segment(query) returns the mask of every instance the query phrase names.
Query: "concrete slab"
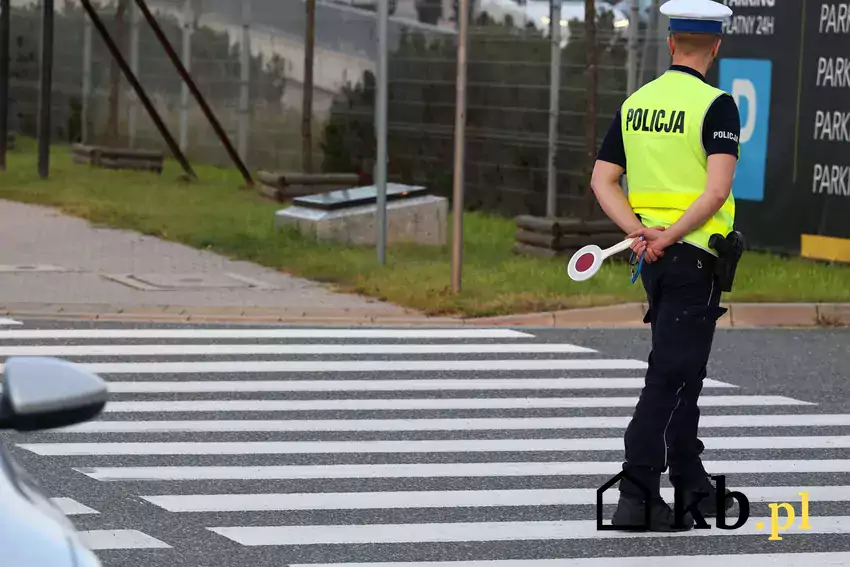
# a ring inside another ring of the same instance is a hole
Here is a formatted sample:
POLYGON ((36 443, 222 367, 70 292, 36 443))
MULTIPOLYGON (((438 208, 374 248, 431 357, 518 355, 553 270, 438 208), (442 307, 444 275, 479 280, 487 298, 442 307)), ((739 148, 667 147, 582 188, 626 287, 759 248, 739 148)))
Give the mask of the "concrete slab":
MULTIPOLYGON (((377 206, 372 204, 336 210, 320 210, 298 206, 294 206, 278 211, 275 215, 275 226, 279 228, 293 226, 302 234, 307 235, 319 241, 332 241, 355 245, 367 245, 377 242, 377 206)), ((447 241, 448 200, 443 197, 427 195, 426 196, 387 202, 387 244, 414 243, 424 245, 444 245, 447 241)))

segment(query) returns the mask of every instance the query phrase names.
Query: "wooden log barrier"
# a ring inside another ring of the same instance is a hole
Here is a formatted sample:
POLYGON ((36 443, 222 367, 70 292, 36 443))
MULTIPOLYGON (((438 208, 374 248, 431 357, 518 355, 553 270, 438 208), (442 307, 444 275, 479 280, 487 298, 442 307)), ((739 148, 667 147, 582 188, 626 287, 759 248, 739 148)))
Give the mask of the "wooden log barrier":
MULTIPOLYGON (((516 227, 514 253, 550 258, 559 257, 569 257, 586 245, 594 244, 604 249, 614 245, 623 240, 626 236, 615 223, 607 220, 593 221, 585 221, 569 218, 550 218, 522 215, 515 218, 516 227)), ((628 258, 630 251, 615 255, 615 258, 628 258)))
POLYGON ((298 197, 355 187, 362 185, 361 176, 357 174, 337 173, 322 173, 316 174, 294 173, 286 173, 259 171, 257 175, 259 182, 257 189, 264 196, 279 202, 298 197))
POLYGON ((133 170, 149 171, 159 173, 163 171, 164 157, 163 152, 125 148, 113 148, 101 146, 95 146, 75 144, 72 147, 72 159, 75 163, 108 169, 133 170))

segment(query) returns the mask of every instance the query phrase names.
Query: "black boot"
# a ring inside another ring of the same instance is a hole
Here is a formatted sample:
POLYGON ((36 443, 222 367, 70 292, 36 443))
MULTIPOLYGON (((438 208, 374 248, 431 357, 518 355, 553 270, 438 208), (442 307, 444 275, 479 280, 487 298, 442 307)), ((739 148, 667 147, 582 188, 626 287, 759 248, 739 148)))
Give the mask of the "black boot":
POLYGON ((670 507, 659 495, 650 499, 650 511, 649 526, 646 525, 646 504, 644 499, 629 495, 621 492, 617 508, 612 517, 612 526, 623 530, 634 531, 670 532, 688 531, 693 528, 694 520, 688 512, 684 514, 680 525, 676 525, 674 513, 670 507))
MULTIPOLYGON (((701 514, 705 517, 717 517, 717 496, 716 489, 708 476, 687 483, 681 480, 671 479, 671 483, 680 490, 685 507, 689 506, 692 502, 701 498, 697 507, 701 514)), ((733 499, 728 496, 730 492, 727 488, 725 491, 726 497, 724 501, 725 509, 728 511, 733 505, 733 499)))

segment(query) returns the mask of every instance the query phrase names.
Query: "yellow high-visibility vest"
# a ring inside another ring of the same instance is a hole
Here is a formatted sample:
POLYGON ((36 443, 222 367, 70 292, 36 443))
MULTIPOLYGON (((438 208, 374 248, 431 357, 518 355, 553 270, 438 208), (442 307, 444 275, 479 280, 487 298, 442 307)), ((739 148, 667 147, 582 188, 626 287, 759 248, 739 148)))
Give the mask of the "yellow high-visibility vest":
MULTIPOLYGON (((702 124, 709 107, 724 92, 689 74, 680 71, 670 70, 638 90, 625 101, 621 109, 621 126, 627 163, 628 197, 630 204, 645 226, 669 226, 676 222, 694 201, 705 191, 707 176, 707 158, 702 141, 702 124)), ((710 235, 718 233, 725 237, 734 229, 735 207, 734 197, 731 193, 722 208, 702 226, 682 239, 716 255, 709 245, 710 235)))

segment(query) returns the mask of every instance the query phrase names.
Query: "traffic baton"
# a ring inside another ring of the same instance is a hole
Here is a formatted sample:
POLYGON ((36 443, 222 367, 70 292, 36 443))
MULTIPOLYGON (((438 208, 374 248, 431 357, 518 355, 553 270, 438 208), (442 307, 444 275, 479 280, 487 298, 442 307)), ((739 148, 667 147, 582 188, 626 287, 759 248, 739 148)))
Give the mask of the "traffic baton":
POLYGON ((580 249, 573 255, 568 264, 567 269, 568 274, 571 279, 578 282, 585 281, 594 276, 599 270, 606 259, 629 248, 635 239, 629 238, 611 247, 604 250, 596 245, 588 245, 580 249))

